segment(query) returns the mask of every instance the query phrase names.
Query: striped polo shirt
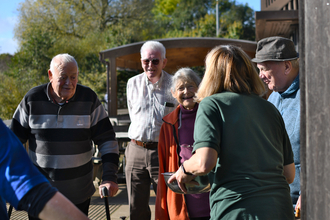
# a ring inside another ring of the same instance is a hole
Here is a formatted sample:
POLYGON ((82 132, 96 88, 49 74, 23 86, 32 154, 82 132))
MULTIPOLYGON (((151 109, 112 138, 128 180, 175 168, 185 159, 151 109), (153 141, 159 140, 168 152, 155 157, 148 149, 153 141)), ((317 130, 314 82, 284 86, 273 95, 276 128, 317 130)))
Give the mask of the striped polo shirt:
POLYGON ((82 203, 92 196, 95 191, 92 178, 93 176, 93 165, 92 161, 93 151, 93 143, 97 145, 102 155, 104 172, 108 176, 103 176, 103 180, 110 180, 116 182, 116 170, 118 165, 119 155, 118 144, 115 138, 115 133, 106 113, 95 92, 89 88, 78 84, 75 95, 63 105, 59 105, 50 98, 48 91, 50 83, 32 88, 24 97, 14 113, 11 128, 21 141, 22 143, 29 142, 29 156, 32 161, 56 188, 70 200, 75 204, 82 203))

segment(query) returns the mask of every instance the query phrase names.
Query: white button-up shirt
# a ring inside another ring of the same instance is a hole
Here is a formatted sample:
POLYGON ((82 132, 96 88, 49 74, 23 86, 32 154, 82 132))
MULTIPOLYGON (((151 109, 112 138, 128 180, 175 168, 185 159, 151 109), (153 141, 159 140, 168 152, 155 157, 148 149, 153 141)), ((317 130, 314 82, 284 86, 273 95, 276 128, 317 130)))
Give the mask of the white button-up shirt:
POLYGON ((162 118, 175 109, 177 102, 172 96, 170 91, 171 85, 171 80, 172 76, 164 71, 163 70, 159 81, 153 84, 149 80, 144 72, 129 79, 127 85, 127 101, 129 114, 131 122, 128 133, 129 138, 132 139, 144 142, 158 142, 159 134, 162 123, 162 118))

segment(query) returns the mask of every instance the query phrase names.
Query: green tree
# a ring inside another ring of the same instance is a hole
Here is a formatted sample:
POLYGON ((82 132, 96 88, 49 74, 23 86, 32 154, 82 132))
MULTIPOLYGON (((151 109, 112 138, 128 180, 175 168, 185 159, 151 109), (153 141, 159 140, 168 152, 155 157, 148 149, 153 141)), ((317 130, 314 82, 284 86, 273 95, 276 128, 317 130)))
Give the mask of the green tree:
POLYGON ((31 37, 22 43, 20 51, 15 54, 11 59, 8 69, 1 74, 1 78, 0 91, 2 95, 0 99, 0 103, 4 103, 0 109, 0 117, 7 119, 11 118, 17 106, 25 94, 33 87, 39 85, 48 81, 47 72, 48 71, 51 58, 48 52, 52 45, 52 39, 47 33, 41 32, 38 29, 31 33, 31 37))
POLYGON ((212 9, 213 1, 209 0, 155 0, 155 6, 152 11, 154 15, 155 21, 153 25, 156 27, 152 29, 153 33, 148 33, 149 35, 151 34, 152 38, 177 37, 197 36, 195 31, 198 27, 198 21, 206 16, 212 9))
POLYGON ((65 39, 67 36, 69 40, 76 40, 88 38, 93 33, 101 33, 112 28, 118 24, 124 23, 127 28, 135 27, 132 25, 137 25, 136 21, 142 22, 148 15, 153 5, 151 0, 66 0, 26 0, 19 9, 20 18, 19 20, 19 24, 16 29, 16 37, 22 42, 29 38, 30 34, 34 31, 32 27, 36 27, 49 34, 57 39, 65 39))
POLYGON ((11 62, 11 60, 13 56, 7 53, 3 54, 0 54, 0 73, 3 73, 4 71, 8 70, 9 66, 11 62))
POLYGON ((246 3, 245 5, 241 4, 237 4, 233 0, 229 9, 225 11, 220 11, 220 37, 240 39, 250 40, 255 41, 255 30, 254 11, 246 3))
MULTIPOLYGON (((0 91, 3 96, 0 100, 4 107, 0 108, 0 116, 11 115, 26 92, 34 86, 48 82, 47 72, 49 68, 49 64, 53 56, 60 53, 69 53, 75 57, 79 66, 79 83, 90 86, 102 99, 106 91, 106 80, 105 67, 98 59, 98 53, 103 50, 131 43, 145 40, 176 37, 216 37, 216 1, 212 0, 25 0, 18 9, 19 13, 19 21, 14 32, 20 46, 19 50, 12 59, 10 68, 2 71, 0 77, 5 84, 1 84, 0 91)), ((219 0, 220 22, 220 37, 254 40, 254 21, 253 10, 246 5, 241 5, 232 0, 219 0)), ((118 72, 118 95, 124 96, 124 90, 120 87, 126 87, 127 76, 137 73, 118 72)))
MULTIPOLYGON (((155 0, 155 6, 152 12, 153 12, 156 21, 154 26, 158 27, 144 34, 157 38, 182 37, 216 37, 216 1, 208 0, 155 0)), ((217 37, 234 38, 239 39, 254 40, 254 11, 247 5, 238 4, 234 1, 228 0, 219 0, 220 35, 217 37)))
POLYGON ((25 70, 16 66, 15 67, 12 61, 10 69, 4 72, 0 73, 0 95, 1 93, 0 100, 1 105, 0 108, 0 117, 3 119, 11 119, 14 112, 17 106, 20 102, 22 98, 28 90, 35 86, 40 84, 46 76, 44 77, 39 77, 35 70, 25 70))
POLYGON ((47 70, 50 61, 53 56, 60 53, 69 53, 75 57, 79 65, 89 66, 83 63, 90 54, 98 55, 98 52, 107 48, 133 42, 142 39, 139 31, 134 31, 141 27, 138 21, 143 21, 153 6, 152 0, 51 0, 26 0, 19 8, 19 20, 18 25, 15 29, 15 36, 20 43, 20 62, 30 64, 31 68, 36 69, 35 63, 40 70, 47 70))
POLYGON ((48 81, 47 73, 52 57, 60 53, 69 53, 75 57, 79 66, 79 83, 89 86, 100 95, 104 95, 106 88, 106 80, 105 67, 98 59, 98 53, 102 50, 129 43, 143 40, 141 30, 146 27, 143 24, 144 18, 148 16, 153 5, 153 0, 42 0, 27 0, 22 3, 18 9, 19 13, 19 22, 15 29, 15 37, 19 41, 20 49, 15 55, 10 69, 4 73, 3 77, 8 78, 17 85, 17 99, 13 100, 14 105, 17 105, 25 93, 34 86, 48 81))
POLYGON ((21 95, 19 90, 15 83, 17 82, 14 78, 6 75, 2 73, 0 73, 0 81, 1 79, 0 88, 0 94, 1 92, 0 101, 1 105, 0 106, 0 117, 4 120, 11 119, 19 101, 17 102, 18 99, 20 99, 21 95))

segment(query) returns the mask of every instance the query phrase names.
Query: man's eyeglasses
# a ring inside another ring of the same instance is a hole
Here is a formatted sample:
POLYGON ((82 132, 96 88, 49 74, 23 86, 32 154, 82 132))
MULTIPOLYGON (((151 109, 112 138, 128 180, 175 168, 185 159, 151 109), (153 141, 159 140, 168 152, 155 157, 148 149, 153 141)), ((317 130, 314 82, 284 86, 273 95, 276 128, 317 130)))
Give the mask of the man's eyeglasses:
POLYGON ((151 60, 147 59, 143 59, 142 61, 144 65, 149 65, 149 64, 151 61, 153 65, 158 65, 160 61, 159 59, 153 59, 151 60))

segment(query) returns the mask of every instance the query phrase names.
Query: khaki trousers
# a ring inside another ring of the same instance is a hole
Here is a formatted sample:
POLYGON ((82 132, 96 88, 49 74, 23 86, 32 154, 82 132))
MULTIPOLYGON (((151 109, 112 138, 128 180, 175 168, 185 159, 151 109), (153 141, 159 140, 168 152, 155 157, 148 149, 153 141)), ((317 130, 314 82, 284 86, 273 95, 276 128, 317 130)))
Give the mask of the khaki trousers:
POLYGON ((130 220, 150 220, 151 216, 151 213, 149 205, 150 193, 150 187, 152 182, 153 188, 156 194, 158 179, 158 172, 159 168, 158 155, 158 149, 147 149, 140 146, 130 141, 125 151, 126 162, 125 171, 126 181, 130 211, 130 220))

